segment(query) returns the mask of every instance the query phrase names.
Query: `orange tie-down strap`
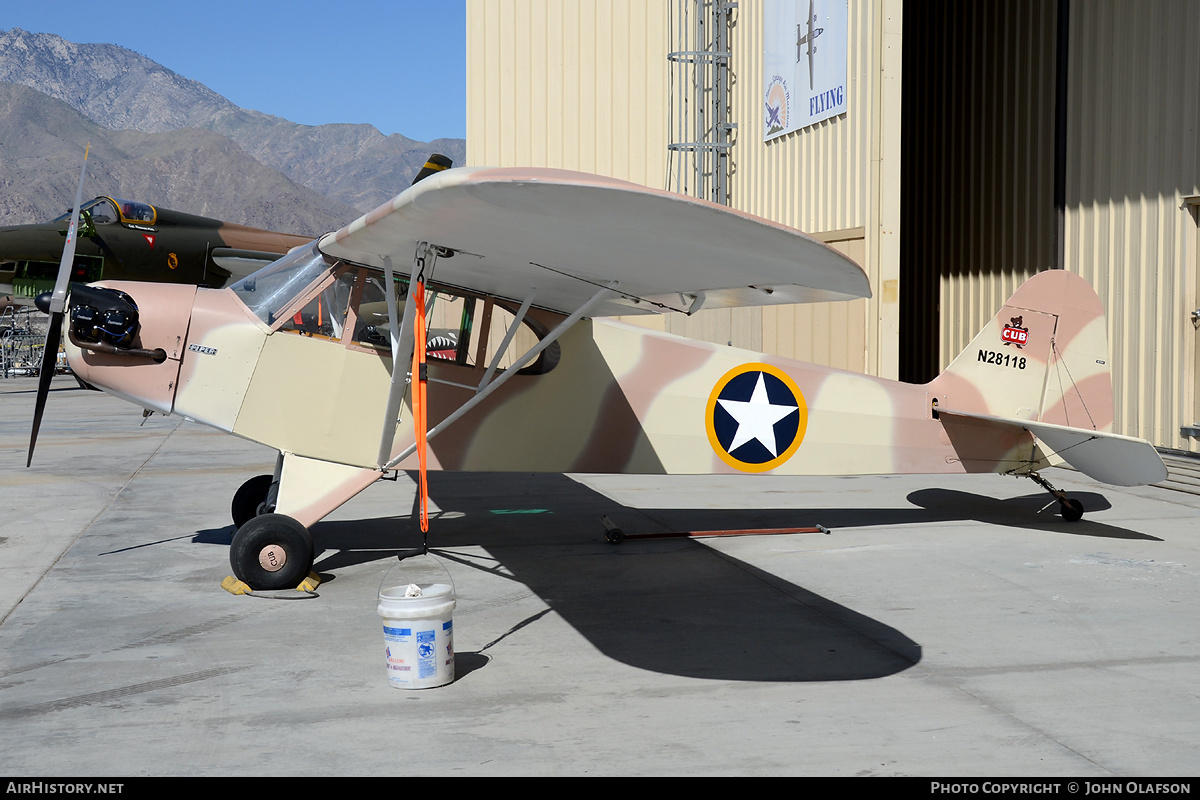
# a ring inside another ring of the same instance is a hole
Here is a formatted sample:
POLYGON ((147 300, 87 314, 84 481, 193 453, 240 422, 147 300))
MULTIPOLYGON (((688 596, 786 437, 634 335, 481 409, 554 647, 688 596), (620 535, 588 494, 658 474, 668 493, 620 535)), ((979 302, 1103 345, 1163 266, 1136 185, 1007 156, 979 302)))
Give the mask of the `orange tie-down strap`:
POLYGON ((419 465, 419 493, 420 527, 422 532, 428 532, 428 496, 426 440, 427 416, 426 409, 427 405, 426 342, 424 283, 419 280, 415 285, 415 321, 412 371, 412 401, 414 421, 415 439, 419 465))

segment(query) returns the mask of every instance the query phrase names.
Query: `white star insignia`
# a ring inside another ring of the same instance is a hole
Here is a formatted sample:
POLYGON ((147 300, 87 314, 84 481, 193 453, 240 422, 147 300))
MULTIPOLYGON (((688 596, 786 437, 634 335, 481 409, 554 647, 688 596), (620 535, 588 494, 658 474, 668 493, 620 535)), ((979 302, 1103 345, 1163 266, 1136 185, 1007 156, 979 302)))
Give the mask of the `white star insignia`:
POLYGON ((731 445, 726 449, 731 453, 742 445, 752 440, 758 440, 770 453, 774 457, 778 457, 778 448, 773 425, 798 410, 796 405, 775 405, 770 403, 767 393, 763 376, 760 371, 757 383, 749 401, 738 401, 718 399, 718 403, 739 424, 731 445))

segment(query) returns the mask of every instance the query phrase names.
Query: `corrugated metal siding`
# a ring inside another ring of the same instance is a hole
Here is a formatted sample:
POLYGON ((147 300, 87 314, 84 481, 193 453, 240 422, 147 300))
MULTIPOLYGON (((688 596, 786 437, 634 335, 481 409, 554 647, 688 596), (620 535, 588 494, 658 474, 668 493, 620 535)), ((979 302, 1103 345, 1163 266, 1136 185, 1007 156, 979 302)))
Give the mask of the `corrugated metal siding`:
POLYGON ((656 187, 661 185, 665 176, 668 134, 665 101, 667 92, 666 3, 641 0, 609 0, 599 3, 546 0, 469 0, 467 22, 467 165, 558 167, 597 173, 656 187))
POLYGON ((1189 315, 1197 306, 1195 239, 1196 222, 1182 198, 1200 193, 1200 6, 1189 0, 1130 3, 1111 0, 1071 3, 1066 265, 1095 285, 1108 311, 1110 345, 1114 363, 1116 432, 1147 438, 1155 444, 1197 450, 1195 441, 1179 437, 1179 427, 1196 422, 1196 332, 1189 315))
MULTIPOLYGON (((856 371, 895 375, 895 366, 880 358, 880 318, 887 316, 885 296, 881 284, 898 273, 898 264, 882 264, 878 239, 881 223, 878 206, 881 192, 890 196, 891 208, 899 210, 899 166, 890 162, 880 169, 881 136, 899 133, 882 129, 881 75, 885 70, 883 41, 884 3, 850 2, 848 18, 847 113, 769 142, 762 141, 764 31, 761 4, 739 3, 731 33, 732 72, 736 77, 732 93, 732 115, 739 128, 732 152, 733 174, 730 183, 730 205, 817 234, 856 228, 863 232, 857 241, 845 240, 839 245, 868 271, 874 296, 869 300, 846 304, 823 304, 763 310, 763 345, 768 351, 856 371)), ((898 19, 902 4, 888 3, 890 13, 898 19)))
MULTIPOLYGON (((833 306, 715 310, 637 322, 695 338, 798 357, 853 370, 895 375, 895 336, 899 255, 893 242, 881 244, 879 231, 897 239, 899 206, 898 151, 882 165, 883 137, 898 132, 898 102, 889 116, 881 112, 885 4, 881 1, 850 4, 849 113, 767 144, 761 142, 762 20, 758 3, 740 3, 730 32, 734 76, 731 116, 738 126, 731 191, 732 206, 817 234, 857 229, 857 237, 834 237, 840 247, 867 268, 875 295, 872 300, 833 306), (894 130, 884 131, 880 119, 895 120, 894 130)), ((468 164, 551 166, 595 172, 661 188, 665 186, 668 136, 667 3, 624 0, 602 3, 564 3, 553 0, 468 0, 468 164)), ((890 46, 891 80, 899 82, 899 31, 895 29, 890 46)), ((902 3, 890 2, 885 5, 898 26, 902 3)))

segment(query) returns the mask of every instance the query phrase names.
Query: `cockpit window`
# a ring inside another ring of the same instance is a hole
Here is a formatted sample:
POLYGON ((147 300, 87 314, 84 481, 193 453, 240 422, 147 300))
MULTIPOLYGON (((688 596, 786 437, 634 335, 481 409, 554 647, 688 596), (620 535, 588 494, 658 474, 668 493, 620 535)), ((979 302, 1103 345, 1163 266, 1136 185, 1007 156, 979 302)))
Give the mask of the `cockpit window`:
MULTIPOLYGON (((428 288, 425 294, 427 357, 436 360, 473 366, 473 354, 468 347, 471 337, 471 327, 475 298, 428 288)), ((391 341, 391 325, 388 318, 387 299, 384 288, 385 279, 382 275, 364 270, 365 281, 363 293, 358 308, 353 343, 390 353, 391 341)), ((395 283, 397 313, 403 315, 409 283, 408 278, 396 278, 395 283)))
MULTIPOLYGON (((329 263, 313 243, 297 250, 229 287, 263 322, 281 332, 326 339, 354 350, 390 357, 392 324, 388 308, 388 289, 384 275, 366 267, 339 262, 329 263)), ((529 316, 518 323, 507 302, 455 289, 427 287, 426 292, 426 354, 431 363, 443 362, 482 370, 494 363, 498 369, 506 369, 548 332, 542 324, 529 316), (505 344, 506 334, 515 325, 514 337, 505 344), (504 352, 496 356, 503 343, 504 352)), ((559 345, 553 344, 520 374, 541 374, 552 370, 558 361, 559 345)), ((409 289, 409 276, 396 276, 392 288, 398 315, 403 315, 409 289)))
MULTIPOLYGON (((352 339, 352 343, 390 352, 390 329, 386 291, 384 287, 385 279, 382 274, 370 272, 364 269, 362 273, 364 284, 357 310, 356 323, 352 339)), ((407 295, 407 280, 396 279, 394 283, 398 313, 402 313, 407 295)))
MULTIPOLYGON (((110 224, 117 221, 117 212, 113 201, 106 197, 99 197, 84 203, 81 207, 81 212, 88 212, 93 224, 110 224)), ((68 222, 72 212, 70 210, 54 219, 53 222, 68 222)))
POLYGON ((356 279, 355 271, 343 270, 332 283, 324 286, 317 295, 285 319, 279 330, 298 333, 338 341, 342 339, 346 318, 356 279))
POLYGON ((469 348, 472 338, 472 326, 476 301, 474 297, 452 294, 442 291, 435 291, 427 294, 426 302, 427 316, 426 324, 427 358, 473 366, 476 353, 469 348))
POLYGON ((117 220, 116 211, 112 201, 107 198, 98 198, 89 204, 84 204, 83 209, 89 212, 93 224, 111 224, 117 220))
POLYGON ((282 258, 234 284, 231 289, 266 325, 274 326, 280 314, 307 289, 324 276, 331 266, 318 250, 315 243, 298 248, 282 258))
POLYGON ((156 221, 157 213, 154 207, 144 203, 120 199, 114 199, 120 215, 121 222, 153 225, 156 221))

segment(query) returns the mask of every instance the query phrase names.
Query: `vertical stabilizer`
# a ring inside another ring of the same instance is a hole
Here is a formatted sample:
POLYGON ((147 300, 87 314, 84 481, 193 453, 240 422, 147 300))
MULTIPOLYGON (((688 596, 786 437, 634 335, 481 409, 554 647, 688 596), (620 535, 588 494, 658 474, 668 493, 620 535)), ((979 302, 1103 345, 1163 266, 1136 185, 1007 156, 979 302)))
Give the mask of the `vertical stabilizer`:
POLYGON ((1112 429, 1113 401, 1106 323, 1099 297, 1082 277, 1060 269, 1036 274, 1022 285, 960 355, 929 386, 932 397, 938 398, 939 406, 979 414, 1035 421, 1106 432, 1112 429))

